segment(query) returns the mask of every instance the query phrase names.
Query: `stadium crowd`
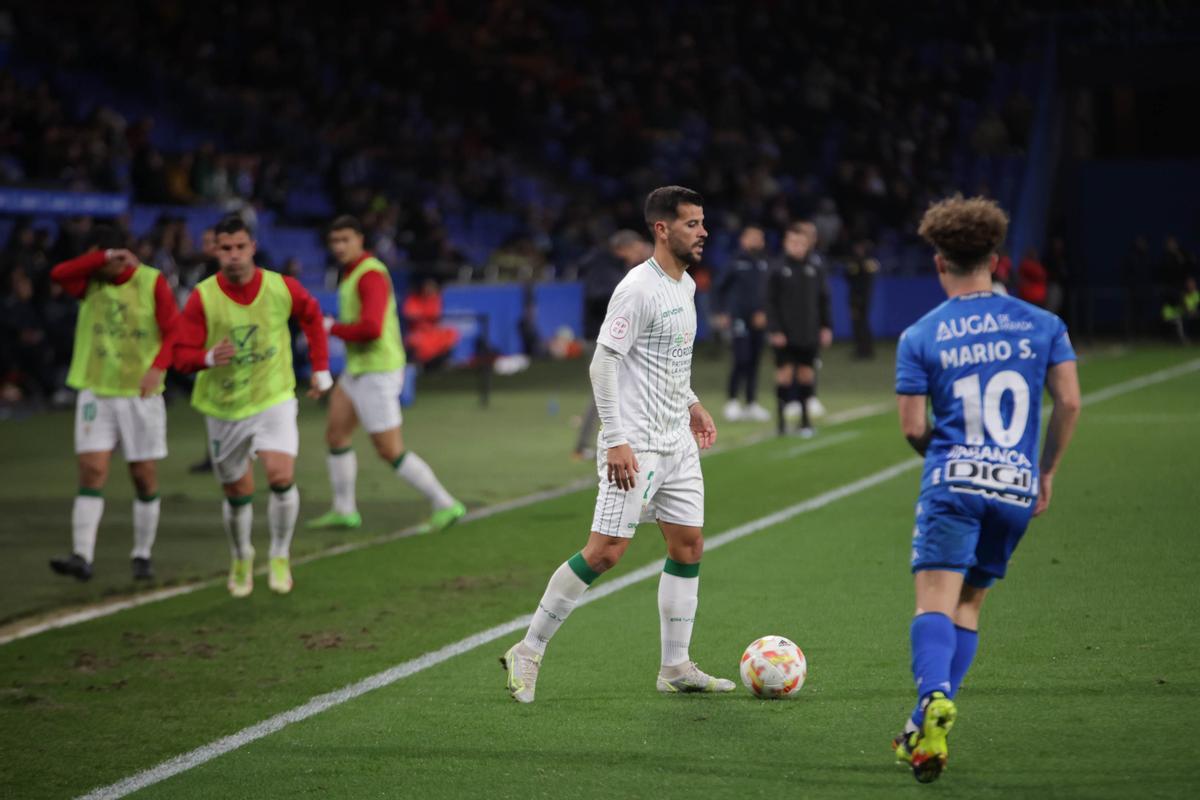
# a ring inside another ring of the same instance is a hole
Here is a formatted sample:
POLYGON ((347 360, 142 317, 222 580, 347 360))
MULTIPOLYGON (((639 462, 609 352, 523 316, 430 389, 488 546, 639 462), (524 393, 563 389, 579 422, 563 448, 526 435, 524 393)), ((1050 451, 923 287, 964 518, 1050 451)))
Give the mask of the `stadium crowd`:
MULTIPOLYGON (((763 224, 774 249, 789 221, 807 217, 818 227, 818 250, 840 262, 874 247, 884 272, 913 268, 914 220, 933 198, 959 189, 1011 200, 1031 125, 1026 11, 1001 2, 900 6, 754 3, 658 16, 624 5, 594 16, 581 7, 543 2, 405 4, 380 9, 301 4, 133 4, 103 0, 60 15, 36 14, 37 3, 17 2, 6 17, 12 66, 0 70, 0 183, 126 192, 138 203, 214 205, 252 216, 265 209, 294 224, 315 227, 341 211, 357 214, 366 225, 368 246, 388 265, 448 280, 576 277, 616 229, 641 227, 638 199, 649 186, 678 182, 701 190, 712 212, 709 266, 718 273, 731 261, 744 224, 763 224)), ((20 373, 23 390, 54 395, 71 344, 54 332, 72 307, 45 280, 49 266, 76 253, 88 219, 65 220, 57 235, 22 220, 10 225, 0 264, 0 297, 9 310, 0 339, 0 374, 20 373)), ((204 242, 169 215, 133 244, 144 261, 166 273, 181 302, 211 261, 204 242)), ((303 267, 282 251, 271 266, 298 275, 303 267)))

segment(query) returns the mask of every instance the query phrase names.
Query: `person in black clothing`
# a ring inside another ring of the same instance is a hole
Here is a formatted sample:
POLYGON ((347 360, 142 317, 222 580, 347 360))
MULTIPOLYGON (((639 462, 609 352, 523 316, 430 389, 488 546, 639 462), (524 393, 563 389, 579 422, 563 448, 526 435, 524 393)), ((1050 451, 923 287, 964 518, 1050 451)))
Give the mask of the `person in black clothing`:
POLYGON ((728 383, 728 401, 724 410, 725 419, 731 421, 743 420, 766 421, 770 419, 770 413, 756 402, 759 364, 766 337, 766 284, 770 266, 766 253, 764 230, 756 224, 744 228, 739 241, 740 249, 717 285, 718 325, 731 333, 733 360, 728 383), (737 397, 743 380, 745 384, 746 407, 742 407, 737 397))
POLYGON ((1195 259, 1183 249, 1175 236, 1165 238, 1163 258, 1159 269, 1163 300, 1161 312, 1163 320, 1182 344, 1190 344, 1190 330, 1200 316, 1200 295, 1194 271, 1195 259))
POLYGON ((845 270, 849 292, 849 308, 855 343, 855 357, 859 359, 870 359, 874 358, 873 339, 869 318, 871 297, 875 278, 880 270, 880 263, 869 255, 870 242, 865 240, 856 240, 851 249, 851 257, 846 261, 845 270))
POLYGON ((767 309, 769 340, 776 355, 777 426, 780 434, 785 433, 785 407, 791 403, 798 403, 801 419, 800 435, 808 437, 813 434, 808 404, 813 392, 816 374, 815 367, 820 348, 831 343, 832 339, 829 286, 825 268, 813 252, 815 240, 810 223, 796 222, 789 225, 784 237, 784 255, 768 278, 767 293, 767 309))

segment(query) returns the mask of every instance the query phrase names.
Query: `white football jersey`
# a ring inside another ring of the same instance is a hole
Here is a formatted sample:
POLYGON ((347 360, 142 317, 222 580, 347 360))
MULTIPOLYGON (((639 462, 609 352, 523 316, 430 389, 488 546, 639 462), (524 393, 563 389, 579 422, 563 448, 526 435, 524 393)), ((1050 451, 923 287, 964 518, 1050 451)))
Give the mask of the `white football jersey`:
MULTIPOLYGON (((678 282, 665 273, 651 257, 629 271, 613 292, 597 343, 624 355, 618 374, 618 391, 622 430, 627 434, 631 448, 636 452, 675 453, 690 445, 688 401, 691 396, 691 370, 697 323, 694 280, 686 272, 678 282)), ((598 440, 601 447, 607 447, 602 429, 598 440)))

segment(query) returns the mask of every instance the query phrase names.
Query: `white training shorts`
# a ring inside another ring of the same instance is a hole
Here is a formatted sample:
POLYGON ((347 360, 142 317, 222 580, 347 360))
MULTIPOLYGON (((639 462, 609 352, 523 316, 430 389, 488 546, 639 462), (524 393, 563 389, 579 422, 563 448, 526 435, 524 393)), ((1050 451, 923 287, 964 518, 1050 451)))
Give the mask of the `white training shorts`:
POLYGON ((597 456, 599 488, 591 530, 604 535, 622 538, 633 538, 638 523, 660 521, 694 527, 704 527, 704 486, 698 447, 689 435, 686 448, 677 453, 667 454, 635 452, 639 470, 634 488, 626 492, 608 481, 607 450, 598 447, 597 456))
POLYGON ((209 449, 215 474, 221 484, 234 483, 244 475, 259 451, 281 452, 295 457, 298 453, 299 439, 297 420, 298 403, 296 398, 291 398, 246 418, 232 421, 205 416, 209 449))
POLYGON ((346 393, 352 404, 359 422, 368 433, 378 433, 402 426, 402 416, 399 398, 404 386, 404 369, 384 372, 369 372, 354 376, 343 372, 337 383, 346 393))
POLYGON ((77 454, 112 451, 120 444, 126 462, 156 461, 167 457, 165 404, 161 393, 150 397, 98 396, 85 388, 77 395, 75 429, 75 449, 77 454))

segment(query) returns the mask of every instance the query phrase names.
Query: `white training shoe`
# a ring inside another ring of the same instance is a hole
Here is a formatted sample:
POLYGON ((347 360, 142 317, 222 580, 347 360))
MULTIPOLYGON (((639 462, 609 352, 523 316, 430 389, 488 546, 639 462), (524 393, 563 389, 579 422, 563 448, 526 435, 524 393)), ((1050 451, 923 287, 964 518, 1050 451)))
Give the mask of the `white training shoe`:
POLYGON ((528 704, 534 701, 537 680, 542 656, 524 645, 523 641, 512 646, 500 660, 501 665, 507 670, 507 687, 510 694, 517 702, 528 704))
POLYGON ((735 685, 733 681, 708 675, 700 670, 694 662, 690 662, 685 666, 669 668, 673 671, 680 671, 679 675, 672 677, 665 677, 661 669, 657 677, 656 688, 661 693, 724 693, 734 691, 735 685))
POLYGON ((825 408, 819 399, 819 398, 814 395, 808 399, 807 404, 808 411, 810 418, 815 419, 821 418, 827 413, 825 408))
POLYGON ((767 422, 771 421, 773 417, 770 411, 758 403, 754 403, 746 407, 743 413, 746 418, 752 421, 759 422, 767 422))
POLYGON ((742 407, 738 400, 729 400, 725 405, 723 411, 724 420, 732 422, 742 421, 745 418, 742 407))
POLYGON ((784 416, 786 420, 791 421, 798 420, 801 416, 802 409, 799 401, 789 401, 784 407, 784 416))

